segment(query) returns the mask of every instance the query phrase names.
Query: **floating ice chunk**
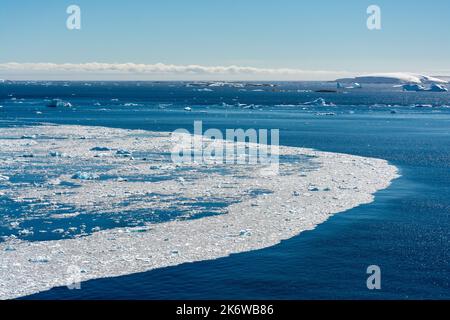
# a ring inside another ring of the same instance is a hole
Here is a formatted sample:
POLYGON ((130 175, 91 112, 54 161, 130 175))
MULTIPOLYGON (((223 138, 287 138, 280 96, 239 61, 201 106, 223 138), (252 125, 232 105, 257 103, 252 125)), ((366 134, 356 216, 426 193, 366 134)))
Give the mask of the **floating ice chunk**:
POLYGON ((53 99, 47 106, 52 108, 61 107, 72 107, 72 104, 69 102, 64 101, 60 99, 53 99))
POLYGON ((129 107, 142 106, 140 104, 134 103, 125 103, 124 105, 125 107, 129 107))
POLYGON ((94 173, 82 172, 78 172, 72 176, 72 179, 87 180, 94 180, 99 179, 99 177, 98 175, 94 173))
POLYGON ((21 139, 35 139, 38 137, 35 135, 25 135, 21 136, 21 139))
POLYGON ((29 236, 34 234, 34 231, 31 229, 23 229, 18 232, 20 234, 18 235, 25 236, 29 236))
POLYGON ((448 92, 448 90, 445 86, 433 83, 428 91, 433 92, 448 92))
POLYGON ((108 147, 104 147, 96 146, 98 147, 91 148, 90 151, 109 151, 112 150, 108 147))
POLYGON ((207 88, 201 88, 203 89, 198 89, 195 91, 202 92, 211 92, 214 90, 207 88))
POLYGON ((251 230, 249 229, 242 229, 244 230, 240 230, 239 235, 240 236, 250 236, 251 234, 251 230))
POLYGON ((404 91, 415 91, 413 92, 425 91, 425 87, 421 85, 417 84, 406 84, 402 86, 402 87, 404 91))
POLYGON ((53 179, 52 179, 48 181, 48 184, 51 185, 59 185, 61 184, 61 180, 57 178, 53 179))
POLYGON ((119 149, 121 150, 117 150, 116 153, 118 155, 122 156, 127 157, 131 156, 132 153, 130 151, 123 149, 119 149))
POLYGON ((315 99, 315 100, 303 103, 301 104, 304 105, 321 106, 326 107, 335 106, 335 104, 334 103, 330 103, 326 102, 326 100, 322 98, 317 98, 319 99, 315 99))
POLYGON ((19 222, 15 221, 13 222, 11 222, 10 225, 12 228, 18 228, 20 224, 19 222))
POLYGON ((66 213, 52 214, 50 217, 54 219, 59 219, 72 218, 77 216, 81 214, 78 212, 74 212, 76 213, 66 213))
POLYGON ((320 113, 316 113, 317 116, 336 116, 336 113, 332 112, 324 112, 320 113))
POLYGON ((190 112, 192 111, 192 108, 190 107, 185 107, 184 110, 190 112))
POLYGON ((2 182, 9 181, 10 178, 9 177, 4 175, 0 175, 0 182, 2 182))
POLYGON ((58 151, 51 151, 49 154, 50 156, 55 157, 65 157, 68 156, 64 153, 62 153, 58 151))

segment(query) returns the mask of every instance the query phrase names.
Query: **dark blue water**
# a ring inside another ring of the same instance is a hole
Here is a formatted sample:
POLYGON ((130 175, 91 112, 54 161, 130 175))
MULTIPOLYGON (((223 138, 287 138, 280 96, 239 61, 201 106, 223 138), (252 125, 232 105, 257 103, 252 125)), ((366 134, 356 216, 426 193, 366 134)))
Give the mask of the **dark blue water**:
POLYGON ((264 88, 265 92, 245 91, 234 88, 214 88, 214 92, 199 92, 180 83, 94 83, 89 86, 79 83, 28 84, 14 83, 0 86, 0 119, 3 126, 42 122, 107 126, 123 128, 171 131, 181 127, 192 130, 193 120, 203 120, 204 128, 279 128, 281 144, 383 158, 400 168, 402 176, 388 189, 378 193, 374 202, 334 216, 313 231, 305 232, 274 247, 211 261, 199 262, 115 278, 94 280, 83 283, 81 291, 58 288, 28 297, 32 299, 329 299, 425 299, 450 298, 449 230, 450 224, 450 111, 450 93, 404 93, 395 88, 375 86, 343 93, 319 93, 302 91, 309 89, 328 88, 330 84, 308 83, 281 83, 277 88, 264 88), (370 292, 366 286, 366 267, 373 264, 381 266, 382 290, 370 292), (339 107, 292 107, 288 105, 314 100, 320 96, 339 107), (59 98, 72 102, 73 108, 48 109, 44 99, 59 98), (254 104, 254 109, 244 109, 236 104, 254 104), (416 108, 416 104, 431 104, 434 108, 416 108), (334 112, 335 116, 319 116, 318 112, 334 112), (182 111, 185 106, 192 106, 193 112, 182 111))

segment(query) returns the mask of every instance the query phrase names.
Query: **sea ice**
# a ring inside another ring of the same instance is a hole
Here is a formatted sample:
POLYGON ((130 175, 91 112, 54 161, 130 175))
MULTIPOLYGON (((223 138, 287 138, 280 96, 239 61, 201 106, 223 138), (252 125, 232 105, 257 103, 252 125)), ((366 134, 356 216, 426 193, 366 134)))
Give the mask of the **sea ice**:
POLYGON ((67 284, 67 271, 70 266, 79 266, 81 280, 118 276, 196 261, 220 258, 236 253, 260 249, 275 245, 304 231, 313 229, 332 215, 373 201, 375 192, 388 187, 398 175, 396 168, 383 160, 300 148, 279 146, 280 159, 296 157, 312 159, 314 166, 307 171, 303 161, 280 161, 280 174, 267 178, 261 174, 261 165, 228 165, 210 164, 204 167, 188 164, 176 166, 166 157, 154 157, 146 161, 121 157, 111 154, 101 158, 94 158, 91 149, 99 145, 116 150, 128 150, 134 154, 149 152, 153 154, 168 154, 172 148, 171 134, 144 131, 82 126, 42 125, 34 127, 0 128, 0 145, 3 153, 13 156, 22 154, 24 141, 18 139, 25 133, 42 135, 26 150, 36 157, 4 163, 1 168, 7 167, 12 174, 39 173, 43 170, 47 174, 62 167, 66 170, 51 178, 67 182, 72 177, 83 180, 76 188, 63 184, 8 184, 5 195, 15 201, 39 202, 43 208, 35 211, 47 210, 56 218, 52 206, 56 204, 73 208, 77 215, 98 214, 116 212, 119 216, 127 211, 188 210, 187 214, 195 214, 193 206, 207 195, 212 199, 231 199, 230 204, 219 214, 193 219, 179 218, 157 223, 147 223, 143 226, 108 229, 82 225, 76 230, 69 230, 70 225, 61 230, 63 234, 83 231, 83 236, 59 240, 27 241, 27 237, 40 230, 22 229, 19 237, 4 237, 0 249, 0 299, 9 299, 27 295, 67 284), (173 175, 172 179, 149 181, 139 180, 142 176, 173 175), (71 156, 64 158, 47 157, 53 149, 71 156), (129 177, 128 181, 113 179, 99 179, 97 172, 113 177, 129 177), (328 192, 307 192, 312 185, 322 190, 329 188, 328 192), (73 175, 69 173, 73 167, 85 168, 73 175), (50 167, 32 166, 43 161, 50 167), (91 227, 93 234, 84 233, 91 227), (258 193, 253 190, 266 190, 258 193))

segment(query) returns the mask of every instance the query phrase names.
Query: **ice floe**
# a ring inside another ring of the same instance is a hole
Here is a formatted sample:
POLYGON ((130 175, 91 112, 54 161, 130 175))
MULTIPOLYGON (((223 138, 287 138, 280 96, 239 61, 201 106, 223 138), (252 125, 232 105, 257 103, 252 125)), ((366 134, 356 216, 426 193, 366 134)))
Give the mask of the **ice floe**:
MULTIPOLYGON (((128 210, 152 210, 166 207, 180 209, 190 201, 193 205, 201 198, 233 199, 223 213, 194 219, 177 218, 157 223, 148 223, 143 226, 105 229, 101 226, 59 227, 53 231, 63 234, 91 228, 92 234, 68 239, 43 241, 27 241, 13 236, 4 238, 0 245, 0 299, 14 298, 69 284, 73 276, 73 266, 78 267, 80 281, 130 274, 190 262, 224 257, 231 254, 269 247, 304 231, 313 229, 332 215, 373 201, 375 192, 388 187, 397 174, 397 169, 384 160, 298 148, 280 146, 280 174, 268 178, 261 174, 261 165, 237 165, 221 166, 216 164, 176 165, 163 155, 171 151, 173 141, 170 133, 164 133, 96 127, 56 125, 44 125, 33 127, 0 128, 0 175, 12 175, 28 172, 35 174, 54 172, 60 184, 13 183, 4 191, 6 196, 17 202, 37 201, 57 219, 70 219, 71 215, 100 213, 116 211, 119 215, 128 210), (109 152, 103 158, 95 158, 96 153, 90 150, 100 146, 113 150, 128 150, 132 154, 152 153, 145 161, 138 157, 134 160, 109 152), (140 180, 143 176, 168 175, 180 171, 186 175, 155 181, 140 180), (54 204, 73 207, 75 211, 66 215, 51 211, 54 204), (302 161, 282 161, 298 156, 312 159, 315 166, 306 170, 302 161), (25 133, 40 135, 35 144, 25 146, 27 141, 19 139, 25 133), (47 157, 51 150, 67 154, 65 158, 47 157), (76 189, 61 183, 71 181, 73 176, 79 180, 76 189), (19 158, 25 149, 36 157, 31 159, 19 158), (41 168, 40 161, 54 169, 41 168), (118 177, 127 177, 128 180, 118 181, 118 177), (57 171, 62 165, 64 172, 57 171), (82 171, 70 172, 76 168, 82 171), (116 178, 107 179, 103 175, 116 178)), ((28 228, 21 230, 21 234, 28 235, 40 230, 28 228)))

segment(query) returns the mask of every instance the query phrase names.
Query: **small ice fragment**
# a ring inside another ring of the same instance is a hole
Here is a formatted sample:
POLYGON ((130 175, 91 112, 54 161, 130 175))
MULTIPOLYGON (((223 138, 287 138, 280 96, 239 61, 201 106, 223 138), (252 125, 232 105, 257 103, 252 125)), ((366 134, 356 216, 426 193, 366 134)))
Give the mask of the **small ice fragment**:
POLYGON ((121 149, 119 150, 117 150, 116 154, 119 155, 121 155, 125 157, 131 156, 131 152, 127 150, 121 149))
POLYGON ((48 184, 51 185, 59 185, 61 184, 61 180, 57 178, 53 179, 52 179, 48 181, 48 184))
POLYGON ((320 113, 316 113, 317 116, 336 116, 336 113, 332 112, 324 112, 320 113))
POLYGON ((59 229, 55 229, 51 232, 56 233, 60 233, 58 234, 64 233, 64 229, 60 228, 59 229))
POLYGON ((193 110, 192 109, 191 107, 185 107, 184 110, 189 112, 193 110))
POLYGON ((66 157, 66 154, 64 153, 62 153, 58 151, 52 151, 48 154, 52 157, 66 157))
POLYGON ((20 234, 18 235, 25 236, 29 236, 34 234, 34 232, 30 229, 23 229, 18 232, 20 234))
POLYGON ((125 103, 124 106, 129 107, 142 106, 140 104, 134 103, 125 103))
POLYGON ((9 181, 9 177, 8 176, 0 175, 0 182, 5 181, 9 181))
POLYGON ((239 236, 250 236, 251 234, 251 230, 245 229, 244 229, 239 232, 239 236))
POLYGON ((36 139, 37 136, 35 135, 25 135, 21 136, 21 139, 36 139))
POLYGON ((72 179, 87 180, 94 180, 99 179, 99 177, 98 175, 94 173, 82 172, 78 172, 72 176, 72 179))
POLYGON ((335 104, 326 102, 325 99, 321 98, 318 98, 318 99, 308 102, 303 103, 303 105, 307 105, 320 106, 326 107, 335 106, 335 104))
POLYGON ((72 107, 72 104, 70 102, 64 101, 60 99, 53 99, 47 106, 52 108, 61 107, 72 107))
POLYGON ((15 251, 16 249, 10 245, 9 245, 5 247, 4 251, 15 251))
POLYGON ((15 221, 13 222, 11 222, 10 225, 12 228, 16 228, 21 224, 19 222, 15 221))

